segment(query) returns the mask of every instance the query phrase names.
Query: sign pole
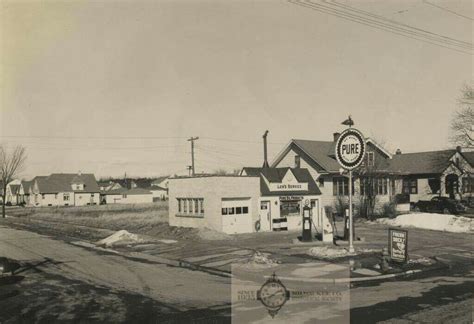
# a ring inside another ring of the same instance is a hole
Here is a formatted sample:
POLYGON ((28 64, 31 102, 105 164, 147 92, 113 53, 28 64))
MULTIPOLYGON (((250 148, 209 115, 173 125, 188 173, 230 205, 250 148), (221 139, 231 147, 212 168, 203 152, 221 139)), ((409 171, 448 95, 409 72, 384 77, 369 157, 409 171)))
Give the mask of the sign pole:
POLYGON ((349 192, 349 253, 353 253, 355 252, 353 244, 353 219, 352 200, 352 170, 349 170, 349 182, 348 186, 349 192))
POLYGON ((336 159, 343 169, 347 170, 349 174, 349 181, 348 185, 349 193, 349 247, 348 249, 350 254, 355 252, 353 244, 354 237, 353 224, 353 205, 352 201, 353 197, 352 190, 353 192, 353 182, 352 184, 353 175, 352 170, 358 167, 362 162, 365 156, 365 152, 366 146, 365 139, 362 133, 356 129, 351 127, 355 124, 349 115, 349 118, 341 124, 349 126, 346 130, 341 133, 337 139, 335 149, 336 159))

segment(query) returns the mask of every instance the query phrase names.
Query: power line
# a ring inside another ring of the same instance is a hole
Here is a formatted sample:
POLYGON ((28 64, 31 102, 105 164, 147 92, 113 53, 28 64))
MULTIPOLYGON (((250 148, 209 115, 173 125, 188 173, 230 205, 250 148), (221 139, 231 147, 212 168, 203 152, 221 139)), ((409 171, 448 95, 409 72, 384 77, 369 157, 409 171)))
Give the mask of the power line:
MULTIPOLYGON (((456 39, 436 33, 427 30, 412 26, 378 15, 371 12, 365 11, 346 4, 341 3, 336 0, 331 0, 332 4, 335 6, 341 7, 348 10, 355 12, 381 20, 393 24, 411 29, 422 34, 425 33, 437 38, 437 37, 457 43, 464 45, 468 48, 472 48, 472 43, 467 42, 456 39)), ((326 0, 322 1, 327 2, 326 0)))
MULTIPOLYGON (((201 139, 205 139, 217 141, 232 142, 244 143, 255 144, 262 144, 262 142, 260 141, 253 141, 243 140, 233 139, 223 138, 205 137, 201 137, 201 139)), ((272 143, 268 143, 268 144, 279 145, 286 144, 288 143, 277 142, 273 142, 272 143)))
MULTIPOLYGON (((288 0, 288 2, 323 13, 327 14, 346 20, 380 30, 385 31, 408 38, 431 44, 464 54, 472 55, 472 52, 466 52, 458 47, 465 48, 472 46, 472 44, 466 43, 466 45, 460 44, 453 44, 453 40, 444 39, 445 36, 438 35, 443 39, 436 39, 432 42, 433 38, 422 34, 411 31, 382 22, 345 11, 321 4, 314 3, 309 0, 304 1, 302 0, 288 0), (458 48, 453 48, 452 46, 456 46, 458 48)), ((463 41, 455 40, 457 42, 461 42, 463 41)))
POLYGON ((473 18, 463 15, 449 9, 440 6, 430 2, 426 0, 421 1, 425 4, 432 6, 437 8, 455 15, 472 21, 474 20, 473 18))
POLYGON ((0 135, 0 138, 11 138, 42 139, 88 139, 86 140, 95 139, 121 139, 119 140, 128 139, 138 139, 142 140, 153 139, 161 139, 159 140, 168 139, 186 139, 186 137, 170 137, 148 136, 60 136, 38 135, 30 135, 26 136, 22 135, 0 135))

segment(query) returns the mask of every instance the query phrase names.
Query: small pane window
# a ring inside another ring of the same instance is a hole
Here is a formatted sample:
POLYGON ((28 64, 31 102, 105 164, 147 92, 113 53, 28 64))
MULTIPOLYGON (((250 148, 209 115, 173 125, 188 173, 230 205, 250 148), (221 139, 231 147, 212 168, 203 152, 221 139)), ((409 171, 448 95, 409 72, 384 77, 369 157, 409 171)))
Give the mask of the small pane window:
POLYGON ((243 215, 244 214, 248 214, 248 207, 243 207, 242 210, 243 215))
POLYGON ((234 213, 235 212, 233 207, 229 208, 228 209, 228 213, 229 215, 233 215, 234 213))
POLYGON ((242 214, 242 207, 236 207, 236 214, 242 214))
POLYGON ((300 168, 301 162, 300 157, 299 155, 295 155, 295 168, 300 168))
POLYGON ((227 215, 228 213, 228 212, 227 208, 222 208, 222 215, 227 215))
POLYGON ((200 199, 200 210, 201 214, 204 214, 204 199, 200 199))

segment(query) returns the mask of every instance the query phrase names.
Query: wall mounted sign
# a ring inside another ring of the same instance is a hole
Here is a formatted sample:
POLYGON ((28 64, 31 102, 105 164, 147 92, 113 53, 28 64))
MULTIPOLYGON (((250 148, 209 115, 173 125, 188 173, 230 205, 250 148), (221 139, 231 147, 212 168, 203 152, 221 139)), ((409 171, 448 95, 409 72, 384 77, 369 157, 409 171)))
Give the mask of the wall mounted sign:
POLYGON ((355 168, 360 165, 364 158, 365 154, 366 146, 365 139, 361 132, 353 128, 349 128, 342 132, 338 139, 337 139, 335 152, 337 161, 343 168, 347 170, 351 170, 355 168))
POLYGON ((395 229, 391 228, 389 230, 389 253, 392 260, 398 262, 402 262, 406 263, 408 260, 408 230, 395 229))

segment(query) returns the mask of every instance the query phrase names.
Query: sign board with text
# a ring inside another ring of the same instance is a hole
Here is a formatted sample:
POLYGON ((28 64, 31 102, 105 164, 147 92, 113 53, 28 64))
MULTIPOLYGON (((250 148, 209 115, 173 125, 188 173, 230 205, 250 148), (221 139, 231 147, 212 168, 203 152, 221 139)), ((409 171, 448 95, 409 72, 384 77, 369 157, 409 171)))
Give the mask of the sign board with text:
POLYGON ((348 170, 352 170, 360 165, 364 159, 366 146, 365 139, 361 132, 353 128, 349 128, 342 132, 338 138, 336 144, 335 152, 337 161, 344 169, 348 170))
POLYGON ((390 228, 389 231, 389 251, 390 257, 393 261, 406 263, 408 260, 408 231, 406 230, 390 228))

